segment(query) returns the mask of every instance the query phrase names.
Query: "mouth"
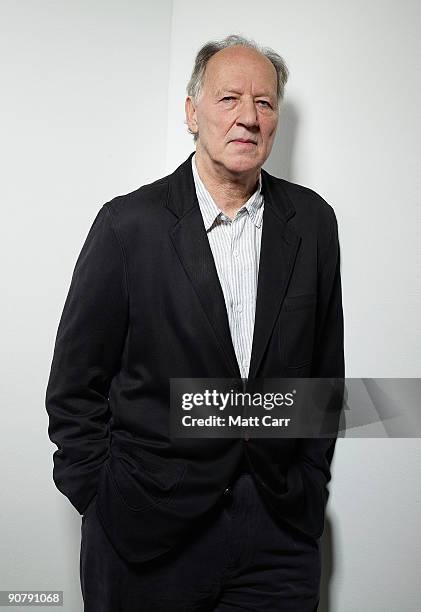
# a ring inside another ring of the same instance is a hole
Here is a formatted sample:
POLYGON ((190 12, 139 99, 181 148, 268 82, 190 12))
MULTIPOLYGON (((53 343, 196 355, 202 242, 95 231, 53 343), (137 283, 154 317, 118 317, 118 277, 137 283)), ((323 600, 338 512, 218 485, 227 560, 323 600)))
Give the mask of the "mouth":
POLYGON ((238 145, 249 146, 256 146, 257 144, 255 141, 247 139, 234 139, 236 140, 232 140, 231 142, 238 145))

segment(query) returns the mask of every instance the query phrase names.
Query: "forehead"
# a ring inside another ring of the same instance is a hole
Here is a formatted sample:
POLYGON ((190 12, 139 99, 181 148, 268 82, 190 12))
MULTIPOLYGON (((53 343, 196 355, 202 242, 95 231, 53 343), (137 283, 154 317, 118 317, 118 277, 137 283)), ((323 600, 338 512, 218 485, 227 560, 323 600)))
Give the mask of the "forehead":
POLYGON ((213 91, 225 88, 240 87, 247 85, 251 82, 257 88, 268 91, 266 93, 272 93, 276 92, 277 84, 277 76, 275 68, 269 59, 257 51, 253 49, 238 46, 224 49, 218 52, 210 58, 207 65, 205 75, 205 82, 213 91))

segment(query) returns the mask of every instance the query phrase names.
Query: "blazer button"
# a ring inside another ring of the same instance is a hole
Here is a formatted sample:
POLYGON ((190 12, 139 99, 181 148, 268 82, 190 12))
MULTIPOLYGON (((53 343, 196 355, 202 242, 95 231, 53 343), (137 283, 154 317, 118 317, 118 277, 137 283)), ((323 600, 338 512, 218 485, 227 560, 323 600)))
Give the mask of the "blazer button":
POLYGON ((229 485, 229 487, 227 487, 224 491, 223 495, 226 497, 228 497, 231 493, 232 489, 229 485))

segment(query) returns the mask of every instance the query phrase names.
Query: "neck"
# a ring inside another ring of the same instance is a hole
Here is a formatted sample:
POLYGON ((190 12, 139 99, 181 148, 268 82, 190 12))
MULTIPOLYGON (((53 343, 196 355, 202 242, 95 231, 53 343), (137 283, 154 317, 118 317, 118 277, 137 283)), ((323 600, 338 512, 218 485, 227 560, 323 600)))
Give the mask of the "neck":
POLYGON ((217 205, 228 217, 233 218, 242 205, 248 200, 258 187, 260 168, 246 173, 232 173, 227 170, 223 166, 217 167, 204 155, 199 147, 196 150, 195 159, 197 170, 202 181, 217 205))

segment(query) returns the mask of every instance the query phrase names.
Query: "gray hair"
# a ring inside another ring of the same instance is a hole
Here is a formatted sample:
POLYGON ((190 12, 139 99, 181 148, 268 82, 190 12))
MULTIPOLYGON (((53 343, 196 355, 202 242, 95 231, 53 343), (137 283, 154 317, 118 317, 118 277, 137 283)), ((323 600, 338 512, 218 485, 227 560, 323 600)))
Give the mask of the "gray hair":
MULTIPOLYGON (((279 105, 284 96, 284 90, 289 74, 287 66, 283 58, 270 47, 262 47, 252 39, 237 35, 230 35, 219 41, 209 41, 200 48, 196 56, 193 70, 189 81, 187 85, 187 94, 192 98, 195 103, 199 100, 207 64, 211 57, 221 50, 230 47, 237 46, 241 46, 253 49, 259 52, 270 60, 276 70, 277 78, 277 99, 279 105)), ((195 143, 199 135, 193 132, 188 128, 189 133, 193 134, 195 143)))

